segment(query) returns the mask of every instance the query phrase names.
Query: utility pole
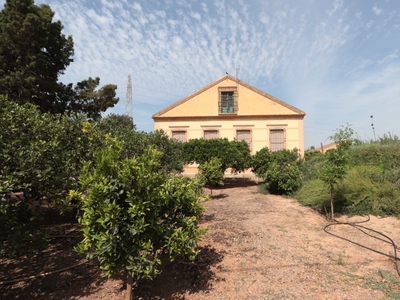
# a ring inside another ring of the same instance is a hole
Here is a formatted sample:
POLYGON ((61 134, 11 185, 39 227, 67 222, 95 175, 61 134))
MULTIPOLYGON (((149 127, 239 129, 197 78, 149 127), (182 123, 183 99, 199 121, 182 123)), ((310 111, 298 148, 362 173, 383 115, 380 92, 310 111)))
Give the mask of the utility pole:
POLYGON ((127 90, 126 95, 125 110, 124 114, 132 118, 133 121, 133 110, 132 91, 132 87, 131 76, 129 73, 128 78, 127 90))
POLYGON ((371 120, 371 126, 373 131, 374 137, 375 142, 376 142, 376 138, 374 125, 373 122, 373 116, 372 115, 370 116, 371 120))

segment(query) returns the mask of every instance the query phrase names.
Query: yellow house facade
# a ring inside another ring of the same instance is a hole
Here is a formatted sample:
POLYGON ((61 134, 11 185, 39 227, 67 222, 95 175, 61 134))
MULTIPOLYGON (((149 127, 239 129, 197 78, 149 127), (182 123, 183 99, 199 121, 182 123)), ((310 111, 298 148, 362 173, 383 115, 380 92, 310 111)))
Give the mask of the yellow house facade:
POLYGON ((302 155, 304 151, 304 131, 303 126, 304 112, 230 75, 226 75, 184 98, 163 109, 152 116, 155 130, 163 130, 172 138, 185 142, 191 139, 202 138, 208 139, 215 138, 227 138, 231 140, 244 140, 249 144, 252 155, 264 147, 268 147, 272 151, 297 148, 302 155))

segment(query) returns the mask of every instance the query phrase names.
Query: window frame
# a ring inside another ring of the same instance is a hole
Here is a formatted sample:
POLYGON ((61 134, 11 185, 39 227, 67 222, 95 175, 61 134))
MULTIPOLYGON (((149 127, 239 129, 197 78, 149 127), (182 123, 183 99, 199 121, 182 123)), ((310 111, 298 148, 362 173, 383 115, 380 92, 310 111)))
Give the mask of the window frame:
POLYGON ((269 150, 272 152, 278 151, 286 149, 286 132, 285 128, 270 128, 269 131, 269 150), (282 141, 280 142, 272 141, 273 137, 272 131, 273 132, 281 132, 282 134, 282 141), (274 147, 271 145, 281 145, 281 147, 274 147))
POLYGON ((218 90, 219 97, 218 102, 218 114, 221 115, 237 114, 238 112, 238 96, 237 87, 219 87, 218 90), (232 95, 232 99, 227 100, 232 101, 231 105, 226 105, 227 101, 223 95, 228 95, 226 94, 232 95))
POLYGON ((213 129, 207 128, 209 129, 203 129, 203 138, 206 140, 216 139, 219 138, 219 130, 217 129, 213 129), (206 132, 214 132, 216 133, 216 137, 208 138, 206 138, 206 132))
POLYGON ((171 130, 171 139, 174 139, 180 142, 187 142, 187 130, 177 129, 173 129, 175 130, 171 130), (184 140, 174 138, 174 133, 178 133, 176 132, 184 133, 185 141, 182 141, 184 140))
POLYGON ((236 140, 239 141, 246 141, 249 146, 250 152, 252 151, 252 130, 247 128, 237 128, 236 131, 236 140), (249 133, 249 141, 248 141, 244 139, 239 139, 238 136, 238 132, 241 132, 239 131, 245 132, 243 131, 248 131, 249 133))

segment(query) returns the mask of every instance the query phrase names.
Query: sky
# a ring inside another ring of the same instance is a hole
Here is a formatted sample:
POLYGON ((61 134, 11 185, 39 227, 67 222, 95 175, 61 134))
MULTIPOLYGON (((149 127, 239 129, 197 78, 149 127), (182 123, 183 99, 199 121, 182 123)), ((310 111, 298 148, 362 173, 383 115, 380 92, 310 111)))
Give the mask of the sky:
MULTIPOLYGON (((133 118, 138 130, 153 131, 153 114, 223 76, 227 73, 306 112, 304 126, 305 148, 330 143, 329 137, 335 133, 337 128, 349 124, 361 140, 371 140, 388 135, 400 135, 400 1, 393 0, 224 0, 35 0, 35 4, 47 3, 55 13, 54 20, 60 20, 64 26, 63 34, 73 36, 75 53, 71 64, 60 78, 63 83, 76 83, 89 77, 100 77, 100 85, 116 84, 119 103, 105 113, 121 114, 125 112, 128 78, 129 73, 132 79, 133 118)), ((0 0, 0 8, 4 6, 5 0, 0 0)))

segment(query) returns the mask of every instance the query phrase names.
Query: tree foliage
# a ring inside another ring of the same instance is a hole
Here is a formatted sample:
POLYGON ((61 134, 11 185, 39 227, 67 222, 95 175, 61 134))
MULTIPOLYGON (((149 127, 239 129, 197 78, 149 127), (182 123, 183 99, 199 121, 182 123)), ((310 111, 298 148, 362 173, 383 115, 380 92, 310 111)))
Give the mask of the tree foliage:
POLYGON ((337 185, 343 180, 346 174, 348 165, 349 149, 352 143, 352 139, 354 132, 350 126, 352 125, 347 124, 346 126, 342 126, 336 130, 335 134, 329 137, 332 140, 336 143, 338 149, 332 149, 327 151, 324 156, 325 160, 321 170, 321 179, 328 185, 330 192, 331 216, 331 221, 334 221, 334 190, 337 185))
POLYGON ((149 146, 151 146, 159 151, 163 153, 160 163, 160 167, 167 172, 182 172, 184 164, 183 146, 181 142, 169 138, 165 132, 161 130, 154 131, 149 133, 136 131, 136 128, 131 117, 124 115, 111 114, 94 122, 94 130, 98 136, 97 149, 103 147, 106 135, 110 135, 116 138, 123 143, 122 148, 123 146, 122 154, 124 157, 131 158, 142 155, 149 146))
POLYGON ((112 84, 105 85, 98 89, 100 82, 100 77, 93 78, 89 77, 90 78, 77 83, 73 90, 71 84, 62 88, 60 92, 60 99, 66 105, 65 110, 70 116, 76 116, 80 114, 85 114, 90 119, 97 119, 101 117, 101 113, 106 111, 109 108, 114 106, 119 100, 116 96, 116 92, 117 86, 112 84))
POLYGON ((72 37, 62 34, 63 26, 60 21, 53 21, 54 13, 48 5, 44 4, 39 6, 35 5, 33 0, 6 0, 4 8, 0 13, 0 94, 6 94, 11 99, 19 104, 32 103, 38 106, 43 112, 60 113, 66 112, 70 114, 83 113, 89 118, 96 118, 109 107, 113 106, 119 101, 115 96, 116 85, 106 85, 98 90, 99 78, 83 80, 74 87, 72 83, 66 85, 58 81, 59 76, 63 74, 66 69, 73 60, 72 57, 74 53, 72 37))
POLYGON ((254 164, 253 169, 257 176, 261 177, 264 181, 265 188, 271 193, 276 194, 290 194, 296 191, 301 186, 302 180, 302 175, 300 167, 302 163, 299 153, 297 149, 289 150, 286 149, 269 153, 268 148, 264 148, 255 154, 253 161, 254 164))
POLYGON ((207 185, 208 185, 211 191, 211 197, 212 195, 212 187, 216 185, 223 185, 224 173, 222 170, 221 164, 220 160, 216 157, 213 157, 211 160, 200 165, 199 164, 199 169, 200 173, 198 174, 198 178, 202 184, 207 185))
POLYGON ((29 250, 19 245, 25 238, 34 238, 40 234, 33 223, 38 217, 37 212, 32 205, 44 199, 49 203, 56 204, 68 204, 65 199, 67 190, 76 186, 80 171, 82 160, 90 158, 90 152, 87 146, 89 142, 88 137, 83 132, 84 119, 73 120, 62 115, 54 115, 46 113, 42 113, 31 104, 19 105, 3 96, 0 97, 0 193, 2 198, 0 211, 0 236, 7 238, 7 242, 3 242, 3 253, 16 254, 19 250, 29 250))
POLYGON ((81 185, 81 194, 71 190, 71 198, 81 197, 83 213, 79 220, 83 227, 84 239, 77 248, 78 251, 98 256, 101 267, 108 276, 118 273, 125 269, 131 274, 128 278, 151 278, 158 273, 157 268, 162 262, 160 255, 164 253, 168 255, 169 261, 181 256, 188 256, 193 259, 199 253, 196 249, 197 242, 205 231, 198 228, 197 217, 204 209, 200 203, 203 191, 194 179, 170 175, 159 170, 162 153, 151 148, 147 149, 143 155, 130 159, 121 157, 122 149, 122 144, 109 138, 107 146, 96 154, 95 163, 87 162, 84 167, 80 181, 81 185))
POLYGON ((256 152, 256 154, 251 157, 251 161, 252 171, 254 174, 260 178, 264 178, 272 159, 272 152, 269 151, 268 147, 265 147, 256 152))
POLYGON ((186 163, 196 163, 201 165, 215 157, 219 159, 221 163, 221 168, 224 172, 228 168, 232 168, 232 172, 241 172, 249 167, 251 157, 250 154, 250 150, 248 144, 244 141, 230 141, 225 138, 213 139, 208 140, 202 139, 192 139, 183 145, 186 163))

